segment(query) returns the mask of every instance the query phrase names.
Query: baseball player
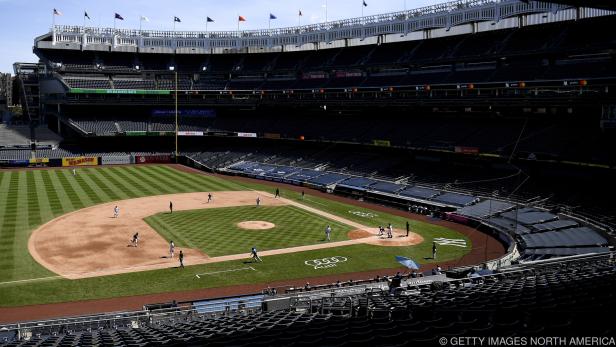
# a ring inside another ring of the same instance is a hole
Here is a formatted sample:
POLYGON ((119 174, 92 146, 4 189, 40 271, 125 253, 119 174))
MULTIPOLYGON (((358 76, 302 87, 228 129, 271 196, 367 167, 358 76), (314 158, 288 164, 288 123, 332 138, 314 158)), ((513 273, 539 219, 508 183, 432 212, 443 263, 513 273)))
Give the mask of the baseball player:
POLYGON ((433 242, 432 249, 432 259, 436 259, 437 251, 437 249, 436 242, 433 242))
POLYGON ((116 205, 114 208, 114 218, 118 218, 119 216, 119 207, 116 205))
POLYGON ((325 230, 326 240, 329 241, 330 241, 330 235, 332 230, 330 225, 327 225, 327 226, 325 230))
POLYGON ((73 176, 76 177, 76 169, 74 168, 73 167, 72 172, 73 176))
POLYGON ((255 261, 262 262, 261 258, 258 256, 256 247, 253 246, 251 250, 251 256, 254 262, 255 261))
POLYGON ((184 268, 183 259, 184 261, 184 255, 181 249, 179 253, 179 257, 180 267, 183 268, 184 268))
POLYGON ((137 247, 138 246, 139 234, 138 232, 134 234, 132 240, 133 247, 137 247))
POLYGON ((301 194, 301 200, 304 200, 305 193, 302 189, 301 194))
POLYGON ((210 203, 212 200, 212 194, 210 193, 208 193, 208 199, 207 203, 210 203))
POLYGON ((407 220, 406 222, 406 237, 408 237, 410 232, 410 224, 407 220))
POLYGON ((384 228, 381 226, 379 226, 379 232, 377 236, 383 236, 384 228))
POLYGON ((280 192, 278 188, 276 188, 275 194, 275 198, 279 198, 280 196, 280 192))
POLYGON ((171 258, 175 257, 174 256, 175 246, 173 241, 171 239, 169 246, 170 259, 171 258))
POLYGON ((256 206, 259 206, 260 204, 260 200, 261 202, 260 197, 257 197, 256 202, 256 206))
POLYGON ((389 223, 387 231, 387 238, 393 238, 393 228, 391 223, 389 223))
POLYGON ((171 215, 173 211, 173 203, 170 201, 169 207, 170 211, 171 215))

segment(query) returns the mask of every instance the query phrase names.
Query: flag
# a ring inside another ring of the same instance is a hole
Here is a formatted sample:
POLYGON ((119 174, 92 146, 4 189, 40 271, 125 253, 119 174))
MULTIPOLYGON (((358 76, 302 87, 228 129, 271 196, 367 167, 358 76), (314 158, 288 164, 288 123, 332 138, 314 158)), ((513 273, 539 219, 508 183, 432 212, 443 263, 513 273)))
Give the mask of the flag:
POLYGON ((242 16, 239 16, 238 21, 242 22, 240 21, 246 21, 246 18, 242 16))
POLYGON ((302 12, 300 9, 298 15, 301 16, 303 16, 302 12))
POLYGON ((275 19, 277 19, 277 17, 271 13, 270 12, 269 18, 270 20, 275 19))
POLYGON ((120 14, 116 13, 115 14, 114 20, 115 19, 117 19, 124 20, 124 19, 120 14))
POLYGON ((363 2, 363 6, 365 7, 369 6, 368 5, 365 0, 363 2))
POLYGON ((179 18, 175 16, 174 17, 174 22, 181 22, 180 18, 179 18))
POLYGON ((214 22, 214 20, 212 18, 208 17, 207 17, 206 21, 209 22, 214 22))
POLYGON ((84 11, 84 17, 88 18, 90 21, 90 18, 87 12, 88 11, 84 11))
POLYGON ((142 21, 149 22, 149 18, 145 16, 141 16, 140 19, 142 21))
POLYGON ((54 8, 53 10, 53 14, 56 15, 61 16, 63 15, 62 12, 61 12, 58 10, 54 8))

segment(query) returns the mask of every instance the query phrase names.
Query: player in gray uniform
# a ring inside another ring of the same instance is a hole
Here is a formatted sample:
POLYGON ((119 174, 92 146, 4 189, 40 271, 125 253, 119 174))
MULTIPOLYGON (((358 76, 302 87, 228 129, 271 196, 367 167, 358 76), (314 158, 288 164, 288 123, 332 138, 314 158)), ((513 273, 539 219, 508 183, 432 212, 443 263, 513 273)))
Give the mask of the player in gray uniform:
POLYGON ((329 241, 330 241, 330 236, 332 229, 330 225, 327 225, 326 229, 325 230, 326 240, 329 241))

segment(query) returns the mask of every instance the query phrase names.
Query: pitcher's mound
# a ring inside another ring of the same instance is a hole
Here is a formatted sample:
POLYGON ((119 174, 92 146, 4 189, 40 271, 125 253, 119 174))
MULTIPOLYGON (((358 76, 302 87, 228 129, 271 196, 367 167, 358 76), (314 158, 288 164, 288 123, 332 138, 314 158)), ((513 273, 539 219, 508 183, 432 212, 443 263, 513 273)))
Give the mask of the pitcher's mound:
POLYGON ((270 229, 275 227, 275 224, 265 221, 245 221, 235 224, 240 228, 250 230, 265 230, 270 229))
POLYGON ((348 233, 348 237, 351 239, 361 239, 362 243, 374 245, 385 246, 409 246, 416 245, 423 242, 423 238, 419 235, 415 233, 411 232, 407 238, 406 235, 406 230, 394 229, 393 238, 387 238, 386 235, 382 236, 377 236, 377 235, 364 230, 353 230, 348 233))

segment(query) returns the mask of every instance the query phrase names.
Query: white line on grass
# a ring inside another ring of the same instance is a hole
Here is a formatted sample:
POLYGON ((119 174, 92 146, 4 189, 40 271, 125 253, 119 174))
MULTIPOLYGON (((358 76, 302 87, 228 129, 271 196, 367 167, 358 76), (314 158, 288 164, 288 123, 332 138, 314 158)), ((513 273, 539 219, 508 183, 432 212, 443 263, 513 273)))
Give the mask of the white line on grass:
POLYGON ((48 276, 50 277, 31 278, 32 279, 16 280, 12 281, 0 282, 0 285, 7 284, 25 283, 30 282, 38 281, 51 280, 62 278, 62 276, 48 276))
POLYGON ((248 270, 257 271, 251 266, 246 267, 236 269, 224 270, 211 272, 198 274, 194 275, 198 278, 202 278, 200 276, 210 275, 215 274, 221 273, 239 271, 248 270))

